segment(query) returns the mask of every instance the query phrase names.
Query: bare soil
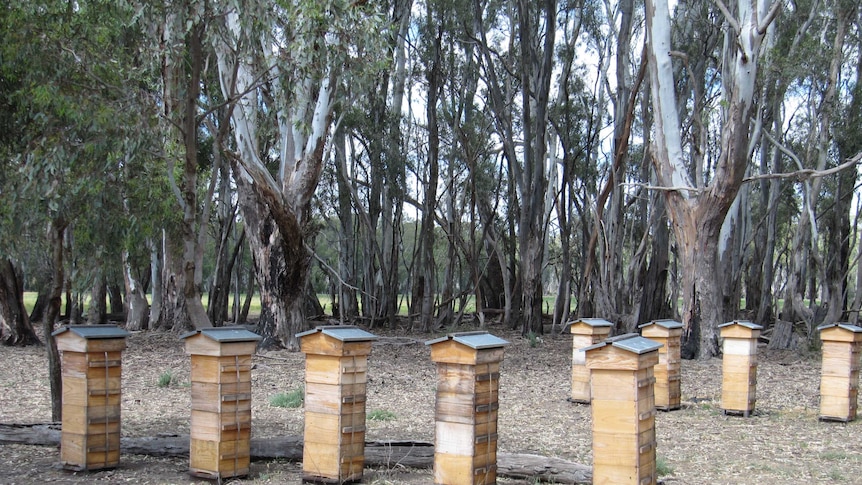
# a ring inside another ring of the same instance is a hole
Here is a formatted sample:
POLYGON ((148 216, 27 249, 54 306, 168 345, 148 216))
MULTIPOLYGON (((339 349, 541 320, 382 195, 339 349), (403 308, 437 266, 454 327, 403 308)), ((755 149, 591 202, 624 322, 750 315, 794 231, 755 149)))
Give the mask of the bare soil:
MULTIPOLYGON (((751 417, 725 416, 720 409, 721 359, 682 362, 682 410, 659 413, 656 420, 660 477, 666 484, 755 484, 862 483, 862 424, 818 421, 819 356, 815 353, 770 352, 761 347, 758 368, 757 410, 751 417)), ((571 338, 567 335, 547 335, 533 342, 500 327, 489 330, 510 341, 500 373, 499 451, 547 455, 586 464, 591 462, 590 407, 567 402, 570 390, 571 338)), ((368 421, 367 439, 407 439, 433 441, 435 371, 428 348, 421 343, 433 336, 373 329, 380 337, 369 359, 367 408, 369 415, 389 410, 394 419, 368 421)), ((153 436, 162 433, 188 433, 190 410, 189 361, 176 334, 142 332, 130 336, 123 358, 122 431, 124 436, 153 436), (169 370, 174 375, 171 386, 158 387, 159 376, 169 370)), ((174 484, 208 483, 187 475, 188 459, 124 455, 118 468, 104 472, 76 473, 60 469, 57 448, 19 445, 0 445, 0 484, 60 483, 65 484, 98 483, 174 484)), ((0 348, 0 423, 38 423, 50 421, 49 391, 44 347, 0 348)), ((270 396, 302 387, 305 356, 281 350, 256 354, 253 375, 253 434, 259 437, 303 434, 303 410, 270 406, 270 396)), ((253 462, 249 477, 225 483, 271 484, 300 482, 300 464, 277 460, 253 462)), ((396 467, 366 471, 365 484, 432 484, 431 471, 396 467)), ((504 484, 529 482, 499 479, 504 484)))

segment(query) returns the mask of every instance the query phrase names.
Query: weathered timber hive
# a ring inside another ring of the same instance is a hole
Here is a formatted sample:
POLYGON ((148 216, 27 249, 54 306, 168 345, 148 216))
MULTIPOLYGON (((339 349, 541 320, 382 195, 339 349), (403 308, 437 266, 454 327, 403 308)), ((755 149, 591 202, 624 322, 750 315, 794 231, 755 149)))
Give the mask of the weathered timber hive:
POLYGON ((496 470, 498 400, 500 363, 503 359, 503 348, 508 342, 486 332, 480 331, 451 334, 425 343, 431 347, 431 358, 437 365, 437 386, 435 416, 435 438, 434 481, 435 485, 487 485, 496 483, 496 470))
POLYGON ((755 408, 756 398, 757 343, 762 327, 749 321, 742 321, 738 320, 719 325, 720 333, 723 339, 722 390, 722 409, 727 414, 741 414, 747 418, 755 408))
POLYGON ((219 479, 244 476, 249 473, 251 428, 251 380, 252 356, 261 337, 243 327, 215 327, 198 330, 184 335, 186 353, 191 356, 191 371, 190 474, 209 479, 219 479))
POLYGON ((659 349, 659 363, 654 367, 655 385, 655 405, 657 409, 667 411, 679 409, 681 405, 681 345, 682 323, 671 320, 654 320, 654 321, 640 325, 641 335, 662 345, 659 349))
POLYGON ((613 326, 611 322, 597 318, 581 318, 568 323, 573 342, 572 367, 571 394, 570 400, 577 403, 590 404, 590 373, 585 364, 584 348, 591 346, 607 338, 613 326))
POLYGON ((862 327, 843 323, 836 323, 818 327, 822 344, 822 363, 820 393, 820 419, 824 420, 850 422, 856 418, 860 365, 860 350, 862 350, 862 327))
POLYGON ((593 479, 593 484, 634 485, 657 484, 654 390, 654 367, 659 361, 658 350, 661 344, 635 334, 625 334, 586 348, 586 365, 591 372, 593 479))
POLYGON ((326 483, 348 483, 362 480, 364 465, 364 448, 366 424, 366 400, 367 360, 375 335, 353 326, 324 326, 296 335, 300 340, 301 351, 306 354, 305 395, 305 416, 303 462, 303 481, 326 483))
POLYGON ((62 327, 53 333, 58 350, 62 352, 62 422, 60 459, 64 468, 75 470, 94 470, 115 467, 119 464, 120 453, 121 403, 121 376, 122 352, 126 347, 128 332, 113 325, 72 325, 62 327))

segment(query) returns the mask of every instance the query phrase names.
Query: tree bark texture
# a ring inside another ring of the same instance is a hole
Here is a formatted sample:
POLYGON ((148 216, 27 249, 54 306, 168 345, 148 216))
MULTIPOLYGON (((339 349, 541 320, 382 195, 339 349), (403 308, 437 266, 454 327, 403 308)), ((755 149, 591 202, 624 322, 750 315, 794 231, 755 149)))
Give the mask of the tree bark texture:
POLYGON ((63 218, 55 218, 49 228, 49 236, 52 253, 53 275, 49 304, 47 311, 43 320, 43 332, 45 336, 51 396, 51 406, 52 420, 57 421, 62 420, 62 382, 59 352, 56 345, 56 341, 52 334, 60 313, 61 303, 65 278, 64 271, 64 242, 67 225, 63 218))
POLYGON ((0 344, 7 346, 27 346, 41 343, 36 334, 26 310, 23 299, 23 287, 22 276, 11 259, 0 260, 0 344))

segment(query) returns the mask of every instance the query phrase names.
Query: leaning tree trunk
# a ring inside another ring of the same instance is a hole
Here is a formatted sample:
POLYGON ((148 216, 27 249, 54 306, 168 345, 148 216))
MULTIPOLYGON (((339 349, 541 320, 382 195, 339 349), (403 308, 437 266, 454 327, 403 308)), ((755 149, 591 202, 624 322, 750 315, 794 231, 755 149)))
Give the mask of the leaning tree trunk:
POLYGON ((67 226, 66 222, 62 218, 53 220, 49 231, 52 253, 53 275, 49 306, 43 321, 43 331, 45 336, 48 361, 51 401, 52 421, 58 421, 62 420, 62 382, 59 352, 57 348, 55 339, 52 335, 56 321, 59 317, 65 277, 64 272, 64 238, 67 226))
POLYGON ((10 258, 0 261, 0 344, 7 346, 25 346, 41 343, 35 332, 25 308, 23 298, 23 287, 22 276, 10 258))

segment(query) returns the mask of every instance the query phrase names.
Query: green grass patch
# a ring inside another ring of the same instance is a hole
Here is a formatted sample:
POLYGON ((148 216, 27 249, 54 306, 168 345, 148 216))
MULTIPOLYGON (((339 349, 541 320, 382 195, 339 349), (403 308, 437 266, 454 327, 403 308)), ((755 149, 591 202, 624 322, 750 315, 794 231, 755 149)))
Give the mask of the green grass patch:
POLYGON ((369 412, 366 419, 373 421, 391 421, 396 419, 397 417, 393 412, 386 410, 377 409, 369 412))
POLYGON ((170 386, 173 380, 173 372, 170 370, 166 370, 158 377, 156 385, 161 388, 165 388, 170 386))
POLYGON ((269 398, 269 402, 272 407, 287 408, 298 408, 302 406, 304 402, 304 389, 300 387, 288 392, 282 392, 274 395, 269 398))
POLYGON ((675 471, 673 467, 671 467, 663 457, 656 457, 656 471, 658 476, 664 476, 673 475, 675 471))

